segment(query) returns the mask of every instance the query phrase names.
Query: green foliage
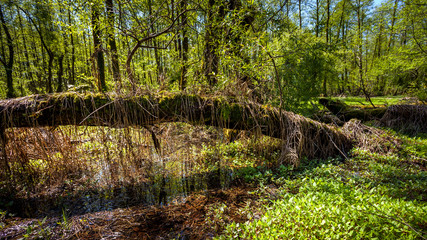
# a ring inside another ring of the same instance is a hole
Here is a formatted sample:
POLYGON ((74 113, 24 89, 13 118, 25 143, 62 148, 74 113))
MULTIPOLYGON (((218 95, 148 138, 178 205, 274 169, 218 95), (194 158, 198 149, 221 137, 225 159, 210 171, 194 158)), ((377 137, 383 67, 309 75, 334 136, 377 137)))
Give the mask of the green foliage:
POLYGON ((274 202, 265 209, 266 213, 258 220, 244 224, 231 224, 224 233, 231 238, 239 237, 245 239, 255 238, 260 239, 282 238, 289 239, 293 238, 336 239, 363 239, 367 238, 390 239, 416 239, 420 236, 419 229, 426 222, 425 215, 427 206, 418 206, 412 202, 394 199, 361 191, 336 180, 320 178, 314 179, 304 178, 298 194, 284 194, 283 198, 274 202))
POLYGON ((32 223, 27 225, 24 229, 25 229, 25 234, 23 234, 22 238, 18 238, 21 239, 51 239, 52 233, 53 235, 51 227, 47 226, 46 225, 47 216, 41 220, 38 220, 32 223))
MULTIPOLYGON (((374 105, 377 106, 385 105, 388 106, 397 104, 402 103, 403 96, 384 96, 380 97, 371 97, 371 100, 374 105)), ((332 99, 337 99, 343 101, 345 104, 355 106, 367 106, 371 107, 370 103, 366 99, 365 97, 336 97, 332 99)))
MULTIPOLYGON (((306 109, 306 104, 321 93, 321 84, 324 78, 331 79, 334 77, 333 72, 334 59, 326 51, 328 47, 321 39, 315 37, 310 33, 302 31, 296 31, 292 33, 285 32, 276 40, 279 48, 279 52, 283 57, 277 63, 279 70, 280 81, 282 81, 283 90, 282 91, 286 109, 298 112, 304 112, 306 109)), ((274 99, 277 102, 279 98, 274 99)))
MULTIPOLYGON (((360 95, 365 90, 370 94, 410 94, 425 100, 427 64, 424 56, 427 50, 423 41, 427 34, 424 25, 424 20, 427 10, 420 0, 403 1, 388 0, 373 8, 372 1, 362 1, 358 4, 345 1, 330 1, 316 5, 284 4, 279 1, 233 1, 229 3, 203 1, 196 3, 186 1, 163 4, 154 1, 132 0, 127 2, 113 1, 113 21, 103 7, 99 14, 101 48, 106 57, 106 79, 108 88, 127 92, 135 87, 151 90, 178 90, 183 76, 187 79, 187 86, 202 92, 221 90, 243 97, 273 103, 301 113, 309 113, 312 107, 311 100, 320 94, 335 95, 360 95), (116 82, 112 75, 112 51, 109 40, 116 41, 121 83, 116 82), (209 86, 207 75, 214 76, 217 85, 209 86), (133 48, 137 48, 134 55, 129 54, 133 48), (184 48, 184 38, 190 46, 184 48), (184 5, 188 12, 181 9, 184 5), (185 26, 180 26, 185 19, 185 26)), ((63 85, 71 88, 86 84, 96 86, 97 73, 92 39, 92 6, 106 4, 102 0, 65 2, 56 0, 44 0, 35 2, 21 1, 8 1, 1 3, 5 18, 5 24, 12 36, 15 52, 13 70, 13 83, 16 93, 21 96, 34 93, 46 93, 49 55, 53 54, 53 89, 59 87, 59 57, 64 56, 63 85)), ((8 60, 7 38, 3 28, 0 34, 2 50, 0 59, 8 60)), ((5 82, 1 80, 0 98, 5 98, 7 90, 5 82)), ((4 67, 0 73, 2 80, 5 76, 4 67)))
POLYGON ((260 165, 268 165, 275 162, 278 157, 278 140, 263 136, 258 138, 252 135, 250 139, 241 139, 224 144, 223 142, 213 146, 203 145, 200 157, 204 160, 207 170, 217 169, 219 161, 223 162, 222 166, 226 165, 231 167, 237 169, 238 175, 243 177, 247 174, 243 173, 246 171, 252 172, 250 169, 255 168, 260 165))
POLYGON ((425 235, 427 219, 426 215, 427 207, 425 200, 427 185, 427 174, 417 162, 426 155, 427 143, 424 136, 411 138, 402 136, 403 146, 399 153, 381 155, 358 149, 354 149, 352 158, 343 163, 334 159, 329 159, 330 163, 319 161, 304 161, 301 167, 297 169, 281 166, 275 174, 269 175, 267 170, 264 175, 258 169, 252 168, 242 170, 246 180, 252 181, 260 176, 266 177, 280 187, 281 193, 275 201, 268 198, 260 201, 267 201, 262 208, 252 210, 265 213, 258 218, 252 219, 244 223, 229 223, 219 239, 309 239, 418 239, 425 235))
POLYGON ((209 207, 208 211, 206 215, 206 219, 205 221, 207 225, 211 227, 213 231, 217 232, 221 230, 230 222, 231 222, 227 215, 228 209, 227 205, 224 203, 218 203, 209 207))

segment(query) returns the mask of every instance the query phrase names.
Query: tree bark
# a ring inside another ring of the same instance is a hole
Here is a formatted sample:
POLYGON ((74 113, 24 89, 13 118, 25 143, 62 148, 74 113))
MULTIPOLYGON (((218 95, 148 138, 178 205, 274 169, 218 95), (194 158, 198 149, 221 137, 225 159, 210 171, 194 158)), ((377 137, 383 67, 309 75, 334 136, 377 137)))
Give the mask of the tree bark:
POLYGON ((106 6, 108 23, 109 24, 108 39, 110 49, 111 53, 111 60, 112 66, 113 78, 120 86, 121 84, 120 68, 119 64, 116 41, 114 35, 114 23, 115 19, 114 14, 114 9, 113 0, 106 0, 105 2, 106 6))
MULTIPOLYGON (((185 13, 181 16, 182 32, 182 60, 181 73, 181 77, 179 87, 180 85, 180 90, 184 90, 186 88, 187 84, 187 65, 188 57, 189 39, 187 33, 187 27, 186 29, 187 21, 187 14, 185 13)), ((185 11, 187 7, 187 2, 184 0, 181 3, 181 11, 185 11)))
POLYGON ((392 17, 391 21, 390 34, 388 45, 388 47, 387 51, 390 51, 393 40, 394 28, 395 23, 396 19, 396 14, 398 6, 398 1, 400 0, 395 0, 393 10, 392 17))
POLYGON ((217 83, 217 78, 216 76, 218 72, 219 56, 216 50, 218 46, 218 42, 219 38, 218 35, 221 31, 219 24, 221 20, 225 17, 225 7, 222 2, 213 0, 208 0, 208 7, 207 22, 205 39, 204 60, 204 74, 210 86, 215 86, 217 83))
POLYGON ((316 0, 316 18, 315 31, 316 37, 319 37, 319 24, 320 26, 319 17, 319 10, 320 6, 319 1, 321 0, 316 0))
MULTIPOLYGON (((151 38, 153 39, 150 39, 151 43, 154 48, 154 55, 156 64, 157 74, 157 80, 158 84, 161 84, 161 81, 163 81, 163 75, 164 75, 161 61, 160 56, 158 49, 159 45, 156 39, 155 38, 151 38)), ((149 0, 148 3, 149 10, 150 22, 149 20, 151 32, 154 33, 156 32, 156 29, 154 25, 155 21, 152 20, 154 19, 152 7, 153 3, 152 0, 149 0)))
POLYGON ((104 56, 102 48, 101 39, 100 22, 99 24, 100 18, 99 20, 100 15, 98 7, 94 4, 92 7, 92 28, 93 32, 94 54, 94 59, 96 59, 97 71, 96 75, 98 90, 98 91, 103 92, 107 90, 105 79, 105 73, 104 56))
POLYGON ((12 38, 10 34, 9 29, 6 24, 3 13, 1 4, 0 7, 0 19, 4 32, 5 32, 8 49, 9 53, 8 60, 7 62, 4 55, 0 60, 5 68, 6 74, 7 96, 7 98, 11 98, 15 97, 15 94, 13 84, 13 72, 14 54, 13 43, 12 38))
POLYGON ((326 44, 329 44, 329 35, 330 29, 329 31, 330 25, 329 27, 330 21, 330 0, 327 0, 327 12, 326 27, 326 44))
MULTIPOLYGON (((53 76, 52 73, 53 61, 55 57, 55 55, 51 49, 48 45, 48 44, 45 40, 44 36, 41 29, 40 29, 36 23, 27 11, 22 8, 18 6, 19 10, 20 10, 24 12, 28 18, 35 28, 40 38, 41 46, 42 44, 43 49, 45 49, 47 53, 49 58, 48 61, 48 77, 47 81, 46 90, 49 94, 53 92, 52 84, 52 80, 53 76)), ((43 51, 42 54, 43 56, 43 51)))
POLYGON ((299 18, 299 26, 301 30, 302 28, 302 16, 301 12, 302 8, 301 3, 302 0, 299 0, 298 3, 299 18))
POLYGON ((9 100, 0 101, 0 129, 15 127, 33 127, 67 125, 78 125, 105 126, 117 128, 132 126, 144 126, 166 122, 186 122, 192 124, 199 124, 239 130, 256 130, 268 136, 283 139, 287 147, 294 149, 298 156, 305 156, 311 158, 321 158, 340 155, 344 155, 352 146, 350 139, 338 130, 329 126, 290 112, 282 111, 272 107, 248 102, 242 103, 218 97, 205 97, 183 94, 160 96, 141 95, 124 98, 111 96, 103 94, 94 94, 80 95, 76 93, 63 93, 48 95, 37 95, 9 100))
MULTIPOLYGON (((330 12, 330 0, 327 0, 327 6, 326 4, 327 11, 326 28, 326 32, 325 30, 326 36, 326 44, 328 47, 329 49, 329 30, 330 12)), ((323 76, 323 96, 325 97, 329 96, 327 94, 327 77, 329 76, 323 76)))
MULTIPOLYGON (((23 35, 22 33, 22 42, 24 47, 25 63, 26 71, 28 71, 28 76, 30 81, 30 85, 29 90, 37 94, 38 92, 37 88, 36 87, 35 88, 36 84, 34 80, 33 73, 31 69, 30 62, 31 62, 29 56, 27 44, 27 40, 24 33, 23 35)), ((17 9, 18 18, 21 31, 22 32, 24 32, 25 31, 24 26, 22 22, 22 18, 19 9, 17 9)))
POLYGON ((46 88, 47 93, 52 93, 53 91, 52 83, 53 75, 52 70, 53 66, 54 54, 49 50, 51 49, 46 48, 46 51, 47 49, 49 59, 48 60, 48 76, 46 88))
MULTIPOLYGON (((70 80, 69 80, 71 85, 75 85, 75 50, 74 37, 73 30, 70 30, 71 51, 71 67, 70 80)), ((71 27, 72 24, 71 17, 71 11, 69 8, 68 15, 68 23, 71 27)))
POLYGON ((368 92, 365 85, 365 80, 363 72, 363 50, 362 46, 363 42, 362 34, 363 36, 362 29, 363 21, 362 16, 363 12, 362 11, 362 5, 361 0, 357 0, 357 12, 358 32, 358 53, 357 60, 359 71, 359 78, 361 85, 362 91, 364 94, 366 98, 371 104, 375 109, 375 105, 372 102, 368 92))
POLYGON ((64 89, 63 72, 63 63, 64 55, 60 55, 58 59, 58 63, 59 67, 57 75, 58 79, 58 83, 57 92, 62 92, 64 89))

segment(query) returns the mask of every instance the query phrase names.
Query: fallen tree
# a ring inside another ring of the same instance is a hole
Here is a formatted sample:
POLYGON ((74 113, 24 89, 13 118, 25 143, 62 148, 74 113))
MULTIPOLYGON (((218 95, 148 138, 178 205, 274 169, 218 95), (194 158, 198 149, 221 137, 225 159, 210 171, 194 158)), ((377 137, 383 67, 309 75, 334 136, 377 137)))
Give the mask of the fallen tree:
POLYGON ((387 108, 383 107, 373 108, 362 108, 354 107, 350 106, 339 100, 335 100, 324 98, 319 99, 319 103, 324 106, 341 120, 346 122, 354 118, 358 119, 362 121, 368 121, 377 119, 381 119, 386 112, 387 108))
POLYGON ((352 141, 338 129, 293 113, 267 106, 220 97, 205 97, 187 94, 168 94, 160 96, 146 95, 123 97, 115 95, 95 94, 63 93, 48 95, 37 95, 0 101, 0 129, 4 137, 4 131, 9 128, 72 125, 106 126, 114 128, 146 126, 166 122, 186 122, 192 124, 206 125, 239 130, 254 130, 266 135, 284 140, 284 155, 289 157, 288 161, 295 162, 295 157, 322 158, 346 154, 352 146, 352 141))
POLYGON ((377 124, 382 127, 389 127, 402 132, 411 134, 422 133, 427 133, 427 105, 393 105, 388 107, 368 108, 359 108, 350 106, 341 101, 324 98, 319 99, 319 103, 325 106, 333 114, 338 117, 341 122, 336 120, 330 120, 326 118, 322 119, 342 125, 352 119, 357 119, 363 121, 377 120, 377 124))

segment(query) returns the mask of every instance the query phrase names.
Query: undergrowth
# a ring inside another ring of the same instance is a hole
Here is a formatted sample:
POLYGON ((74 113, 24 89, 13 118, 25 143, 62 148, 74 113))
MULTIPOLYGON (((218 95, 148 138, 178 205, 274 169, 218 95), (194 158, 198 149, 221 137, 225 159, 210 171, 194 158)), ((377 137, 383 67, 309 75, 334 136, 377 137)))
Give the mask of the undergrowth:
MULTIPOLYGON (((378 137, 367 136, 363 145, 353 149, 348 159, 333 158, 325 159, 301 159, 299 166, 279 165, 281 141, 270 138, 241 132, 239 137, 221 129, 191 127, 187 125, 175 124, 161 126, 155 131, 163 148, 159 155, 148 132, 128 129, 116 130, 88 128, 71 129, 67 127, 59 128, 51 135, 41 130, 34 135, 33 130, 16 131, 16 142, 27 148, 12 146, 15 161, 11 163, 12 179, 2 179, 1 190, 4 196, 10 193, 10 197, 1 197, 0 205, 0 231, 9 231, 14 206, 24 208, 29 216, 37 209, 40 219, 28 222, 20 231, 21 237, 64 238, 75 234, 77 223, 86 226, 85 217, 104 213, 119 214, 121 207, 136 206, 151 196, 151 204, 164 206, 173 201, 176 206, 193 206, 189 200, 181 202, 173 199, 183 193, 191 199, 191 191, 205 196, 199 202, 210 202, 202 206, 194 205, 199 218, 199 229, 204 229, 206 236, 215 236, 220 239, 425 239, 427 230, 427 170, 426 166, 427 146, 427 136, 420 134, 414 137, 401 135, 391 131, 385 131, 378 135, 373 129, 365 128, 378 137), (239 194, 225 193, 221 191, 232 185, 240 187, 239 194), (389 142, 380 151, 373 145, 385 139, 389 142), (55 217, 46 219, 43 210, 57 211, 55 217), (167 199, 163 199, 163 191, 167 191, 167 199), (32 209, 34 203, 39 204, 38 208, 32 209), (27 204, 18 203, 19 198, 27 204)), ((158 221, 163 232, 169 231, 164 222, 158 221)), ((184 232, 177 232, 167 236, 185 236, 184 232)), ((164 214, 156 210, 156 214, 164 214)), ((130 216, 133 210, 129 208, 130 216)))
POLYGON ((259 201, 264 202, 258 209, 252 209, 253 212, 262 212, 263 214, 244 223, 233 222, 226 225, 223 234, 217 239, 425 239, 427 235, 427 176, 425 159, 427 143, 425 136, 411 137, 399 136, 403 142, 402 149, 395 153, 377 154, 361 149, 354 149, 351 158, 343 162, 337 159, 331 159, 327 161, 305 161, 299 169, 282 166, 275 171, 256 169, 246 169, 242 175, 246 181, 257 182, 260 186, 259 190, 271 188, 272 183, 279 188, 274 198, 270 195, 259 201))

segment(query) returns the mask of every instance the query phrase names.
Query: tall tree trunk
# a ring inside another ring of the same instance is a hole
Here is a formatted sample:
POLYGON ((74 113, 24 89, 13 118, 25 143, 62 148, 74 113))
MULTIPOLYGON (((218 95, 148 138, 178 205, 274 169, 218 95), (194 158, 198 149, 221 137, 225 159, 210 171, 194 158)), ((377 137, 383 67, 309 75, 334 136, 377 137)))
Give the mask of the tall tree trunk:
MULTIPOLYGON (((179 11, 175 10, 175 1, 173 0, 171 0, 171 13, 172 19, 175 19, 175 11, 177 11, 177 12, 179 11)), ((174 43, 174 50, 177 51, 178 51, 178 49, 177 45, 178 39, 177 41, 173 41, 174 43)))
MULTIPOLYGON (((71 68, 70 79, 70 83, 71 85, 75 85, 75 51, 74 36, 72 28, 70 31, 71 50, 71 68)), ((69 8, 68 15, 68 21, 70 26, 72 25, 71 16, 71 11, 69 8)))
POLYGON ((320 26, 319 17, 319 7, 320 9, 319 2, 321 0, 316 0, 316 20, 315 31, 316 37, 319 37, 319 24, 320 26))
POLYGON ((391 22, 390 32, 390 36, 388 44, 388 49, 387 49, 389 52, 392 44, 393 39, 393 35, 394 27, 396 19, 396 14, 398 6, 398 1, 400 0, 395 0, 394 4, 392 17, 391 22))
MULTIPOLYGON (((342 85, 343 90, 342 91, 344 92, 346 87, 348 83, 348 77, 347 60, 347 54, 348 53, 344 52, 344 81, 342 85)), ((342 28, 342 40, 345 45, 347 41, 347 32, 346 23, 347 22, 343 21, 342 28)), ((343 8, 344 10, 344 7, 343 8)))
POLYGON ((115 20, 114 13, 114 7, 113 0, 105 0, 106 8, 107 12, 108 26, 109 24, 108 35, 108 39, 111 55, 112 70, 113 74, 113 78, 119 86, 119 90, 120 88, 121 82, 120 69, 117 50, 117 46, 114 34, 114 24, 115 20))
POLYGON ((92 26, 93 32, 94 54, 94 58, 96 63, 97 69, 96 67, 97 73, 94 75, 96 75, 98 91, 103 92, 107 90, 105 79, 105 72, 104 57, 101 40, 100 22, 100 15, 98 6, 94 5, 92 5, 92 26))
MULTIPOLYGON (((326 43, 328 46, 329 42, 329 29, 330 11, 330 0, 327 0, 327 7, 326 5, 327 11, 326 28, 326 43)), ((327 94, 327 78, 326 74, 323 78, 323 94, 326 98, 327 94)))
MULTIPOLYGON (((157 73, 157 80, 160 85, 163 80, 163 70, 161 61, 158 49, 157 50, 158 44, 159 43, 155 40, 157 39, 151 39, 152 44, 154 47, 154 54, 156 63, 157 73)), ((151 20, 152 19, 154 19, 154 16, 152 16, 153 12, 152 11, 152 1, 150 0, 148 0, 149 12, 150 18, 150 28, 152 33, 154 33, 156 29, 155 30, 154 24, 151 20)))
POLYGON ((368 92, 365 85, 365 81, 363 71, 363 45, 362 20, 362 7, 361 0, 357 0, 357 12, 358 32, 358 58, 359 78, 361 85, 362 92, 364 93, 365 97, 371 104, 375 109, 375 105, 372 102, 368 92))
MULTIPOLYGON (((45 37, 41 30, 31 16, 27 11, 18 6, 19 10, 23 11, 31 22, 36 30, 40 38, 40 40, 42 47, 47 53, 49 58, 48 59, 48 75, 46 87, 46 91, 49 93, 53 93, 52 82, 53 77, 52 73, 53 63, 55 56, 53 52, 49 47, 46 41, 45 42, 45 37)), ((44 52, 42 51, 43 63, 44 61, 44 52)))
MULTIPOLYGON (((6 56, 5 51, 5 45, 7 44, 4 44, 3 39, 3 37, 0 37, 0 47, 1 53, 0 51, 1 56, 6 56)), ((0 27, 0 36, 3 36, 2 31, 3 27, 0 27)))
POLYGON ((224 19, 225 13, 225 8, 222 2, 213 0, 208 0, 208 8, 206 32, 205 38, 204 61, 204 74, 210 86, 214 86, 217 84, 217 80, 216 76, 218 72, 219 56, 216 50, 218 46, 218 39, 217 35, 220 31, 220 20, 224 19))
MULTIPOLYGON (((346 0, 343 0, 343 4, 342 11, 340 18, 339 27, 337 29, 337 34, 336 43, 338 43, 340 38, 340 32, 342 28, 344 29, 344 20, 345 10, 346 4, 346 0)), ((343 36, 342 36, 344 39, 344 30, 343 31, 343 36)))
POLYGON ((330 29, 329 23, 330 25, 330 6, 331 0, 327 0, 327 7, 326 5, 327 11, 326 28, 326 44, 329 44, 329 34, 330 30, 329 27, 330 29))
MULTIPOLYGON (((189 39, 187 35, 187 26, 186 28, 187 22, 187 14, 185 13, 181 15, 182 35, 182 60, 181 73, 180 86, 180 90, 184 90, 186 88, 187 84, 187 71, 188 51, 189 39)), ((186 11, 187 5, 187 4, 186 0, 182 0, 181 3, 181 11, 186 11)))
MULTIPOLYGON (((36 83, 34 82, 33 73, 31 69, 30 61, 27 44, 27 40, 24 33, 23 35, 22 33, 22 39, 24 48, 25 62, 26 71, 28 71, 28 75, 29 79, 31 82, 31 86, 30 90, 35 93, 38 93, 36 86, 36 83)), ((19 23, 20 24, 21 32, 24 32, 24 26, 22 22, 22 18, 19 10, 17 11, 19 23)))
POLYGON ((15 97, 15 93, 13 85, 13 72, 14 54, 13 43, 12 38, 10 34, 9 29, 7 26, 4 18, 2 6, 0 4, 0 19, 4 32, 5 32, 8 49, 9 54, 8 59, 8 61, 6 61, 6 57, 4 54, 0 59, 4 67, 6 72, 7 98, 11 98, 15 97))
POLYGON ((132 90, 135 91, 136 89, 136 84, 133 73, 131 65, 133 57, 141 45, 141 42, 138 42, 129 52, 127 58, 127 60, 125 64, 126 68, 126 72, 132 87, 132 90))
MULTIPOLYGON (((30 37, 31 47, 31 55, 34 60, 33 63, 35 69, 39 69, 41 64, 42 66, 44 62, 43 58, 41 58, 37 47, 37 43, 35 35, 34 34, 30 36, 28 37, 30 37)), ((35 71, 34 74, 35 74, 37 79, 37 83, 35 88, 37 89, 37 92, 43 91, 40 83, 42 82, 42 75, 40 71, 35 71)), ((44 51, 43 46, 40 50, 41 53, 42 51, 42 56, 44 51)))
POLYGON ((60 55, 58 59, 58 63, 59 67, 57 75, 58 79, 58 83, 57 92, 62 92, 64 90, 63 85, 64 87, 63 76, 63 63, 64 55, 60 55))
POLYGON ((47 93, 52 93, 53 91, 52 83, 53 77, 52 69, 53 67, 54 55, 49 49, 48 54, 48 76, 46 88, 47 93))
POLYGON ((301 12, 302 10, 301 1, 303 0, 299 0, 298 3, 299 18, 299 24, 301 30, 302 28, 302 16, 301 12))

